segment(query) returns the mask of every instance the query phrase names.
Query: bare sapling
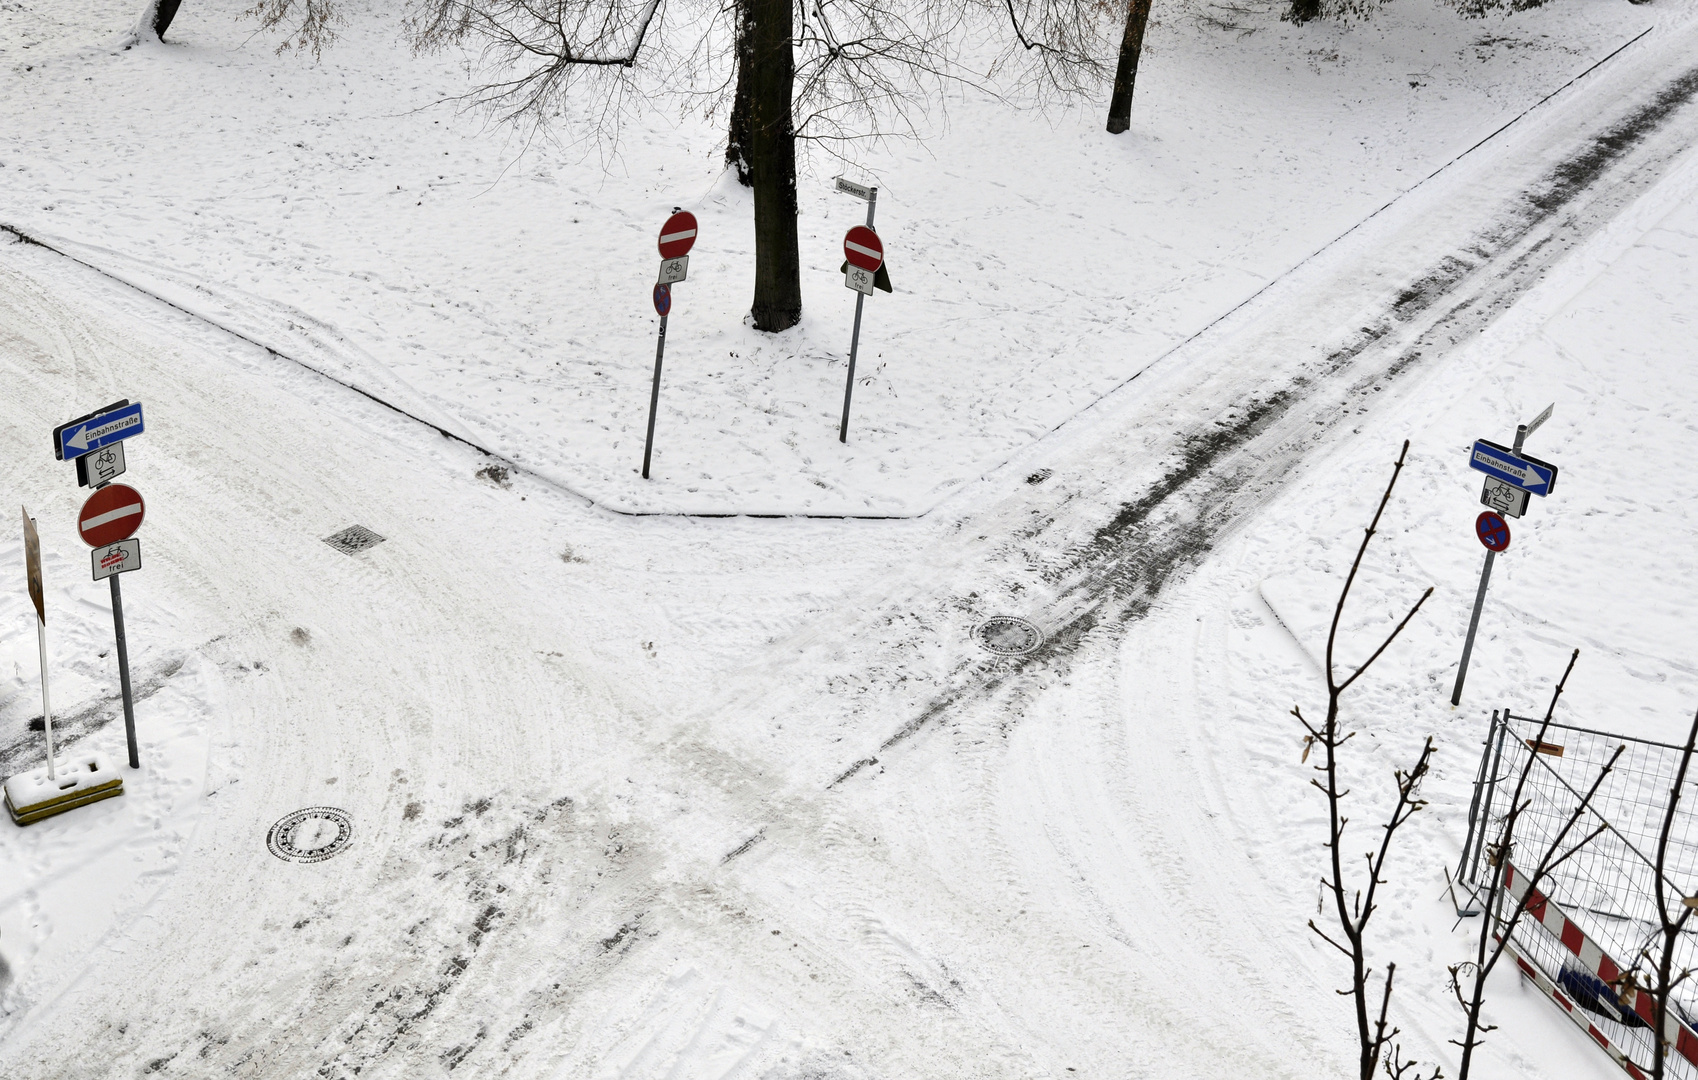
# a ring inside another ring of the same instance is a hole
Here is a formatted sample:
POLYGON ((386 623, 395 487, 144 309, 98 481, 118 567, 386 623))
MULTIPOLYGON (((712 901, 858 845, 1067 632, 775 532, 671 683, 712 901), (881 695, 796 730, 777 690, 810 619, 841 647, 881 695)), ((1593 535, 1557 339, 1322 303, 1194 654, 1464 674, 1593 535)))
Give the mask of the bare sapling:
MULTIPOLYGON (((1371 975, 1365 943, 1369 923, 1377 908, 1376 897, 1397 831, 1425 804, 1418 793, 1435 749, 1429 736, 1411 769, 1393 771, 1398 798, 1382 829, 1378 850, 1365 852, 1366 877, 1353 887, 1347 882, 1342 844, 1348 818, 1343 815, 1343 801, 1350 792, 1341 786, 1339 749, 1356 733, 1341 733, 1340 710, 1342 696, 1386 650, 1414 617, 1433 590, 1429 587, 1366 660, 1345 678, 1339 679, 1335 659, 1335 647, 1345 604, 1405 462, 1410 443, 1406 440, 1381 500, 1365 533, 1335 605, 1326 647, 1325 672, 1328 695, 1325 718, 1316 726, 1296 707, 1291 711, 1307 731, 1303 760, 1318 746, 1322 756, 1315 769, 1323 775, 1310 781, 1326 796, 1329 824, 1327 847, 1330 857, 1330 876, 1322 879, 1323 888, 1330 896, 1337 923, 1337 937, 1310 920, 1310 928, 1351 962, 1350 987, 1338 993, 1352 997, 1359 1039, 1361 1080, 1371 1079, 1398 1029, 1389 1026, 1388 1015, 1395 965, 1389 965, 1380 987, 1377 1020, 1371 1012, 1371 975)), ((1395 1077, 1421 1080, 1415 1063, 1402 1061, 1400 1051, 1386 1059, 1387 1070, 1395 1077)), ((1428 1080, 1435 1080, 1440 1074, 1436 1068, 1428 1080)))
POLYGON ((1518 901, 1506 917, 1493 918, 1503 896, 1506 874, 1515 851, 1516 825, 1531 802, 1522 798, 1530 772, 1534 768, 1557 706, 1578 656, 1576 648, 1556 686, 1545 715, 1522 766, 1497 840, 1488 846, 1488 864, 1492 869, 1475 961, 1449 967, 1452 989, 1466 1016, 1465 1039, 1451 1042, 1463 1049, 1457 1080, 1468 1080, 1475 1049, 1495 1026, 1482 1023, 1481 1015, 1486 979, 1502 956, 1528 905, 1553 872, 1609 827, 1603 823, 1564 850, 1570 834, 1590 810, 1593 799, 1626 747, 1619 745, 1578 804, 1572 810, 1553 839, 1541 852, 1532 872, 1518 865, 1515 876, 1527 876, 1518 901), (1463 979, 1471 980, 1470 992, 1464 996, 1463 979))
POLYGON ((1698 715, 1696 715, 1684 746, 1659 832, 1654 871, 1655 898, 1660 922, 1660 950, 1655 968, 1655 978, 1648 990, 1652 997, 1654 1021, 1652 1071, 1652 1080, 1664 1080, 1669 1047, 1670 1011, 1673 991, 1694 974, 1690 968, 1674 972, 1675 947, 1694 912, 1698 898, 1688 898, 1682 890, 1670 890, 1665 874, 1667 850, 1674 826, 1678 807, 1698 737, 1698 715), (1679 904, 1679 915, 1670 915, 1670 899, 1679 904))

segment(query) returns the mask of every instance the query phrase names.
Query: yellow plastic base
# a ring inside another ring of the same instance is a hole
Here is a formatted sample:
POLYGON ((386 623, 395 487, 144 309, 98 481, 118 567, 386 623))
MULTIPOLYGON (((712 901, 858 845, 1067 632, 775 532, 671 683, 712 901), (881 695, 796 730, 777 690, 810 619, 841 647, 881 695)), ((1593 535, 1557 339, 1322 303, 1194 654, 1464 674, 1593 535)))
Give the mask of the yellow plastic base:
POLYGON ((32 806, 28 812, 21 812, 12 805, 9 797, 3 800, 5 807, 16 825, 27 825, 90 803, 124 795, 121 780, 105 788, 77 792, 74 796, 45 805, 32 806))
POLYGON ((100 754, 77 755, 63 763, 54 779, 47 778, 45 766, 11 778, 5 782, 3 803, 15 824, 27 825, 83 805, 124 794, 121 774, 100 754))

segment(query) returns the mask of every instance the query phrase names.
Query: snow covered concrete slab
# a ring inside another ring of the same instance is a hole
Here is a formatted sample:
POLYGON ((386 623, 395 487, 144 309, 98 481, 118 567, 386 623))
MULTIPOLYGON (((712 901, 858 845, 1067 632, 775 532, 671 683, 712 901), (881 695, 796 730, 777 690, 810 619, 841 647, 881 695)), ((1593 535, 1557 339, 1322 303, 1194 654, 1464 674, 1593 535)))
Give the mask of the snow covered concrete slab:
POLYGON ((5 806, 15 824, 27 825, 83 805, 123 795, 123 778, 115 765, 101 753, 84 753, 55 762, 55 775, 50 777, 47 765, 8 778, 3 785, 5 806))

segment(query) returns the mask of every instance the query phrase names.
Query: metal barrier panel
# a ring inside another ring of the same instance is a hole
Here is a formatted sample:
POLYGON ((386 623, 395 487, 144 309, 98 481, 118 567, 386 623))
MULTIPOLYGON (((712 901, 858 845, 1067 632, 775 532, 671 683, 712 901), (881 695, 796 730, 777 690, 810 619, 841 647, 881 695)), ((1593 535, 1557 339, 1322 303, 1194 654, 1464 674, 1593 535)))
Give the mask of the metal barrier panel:
MULTIPOLYGON (((1491 917, 1496 936, 1528 885, 1521 871, 1533 871, 1618 746, 1624 750, 1580 821, 1569 832, 1564 849, 1598 828, 1603 832, 1541 881, 1512 937, 1511 951, 1521 969, 1631 1075, 1649 1074, 1652 1055, 1651 1000, 1631 987, 1651 984, 1662 939, 1654 888, 1656 849, 1682 751, 1681 747, 1553 722, 1537 742, 1540 720, 1496 713, 1483 753, 1459 877, 1479 887, 1498 875, 1505 886, 1491 917), (1514 786, 1525 768, 1524 804, 1510 851, 1496 850, 1514 786)), ((1677 906, 1684 891, 1698 885, 1698 789, 1691 770, 1671 827, 1664 865, 1665 895, 1677 906)), ((1678 987, 1672 995, 1665 1075, 1683 1080, 1698 1080, 1698 1036, 1690 1027, 1698 1017, 1698 980, 1678 987)), ((1676 941, 1673 971, 1698 967, 1698 919, 1676 941)))

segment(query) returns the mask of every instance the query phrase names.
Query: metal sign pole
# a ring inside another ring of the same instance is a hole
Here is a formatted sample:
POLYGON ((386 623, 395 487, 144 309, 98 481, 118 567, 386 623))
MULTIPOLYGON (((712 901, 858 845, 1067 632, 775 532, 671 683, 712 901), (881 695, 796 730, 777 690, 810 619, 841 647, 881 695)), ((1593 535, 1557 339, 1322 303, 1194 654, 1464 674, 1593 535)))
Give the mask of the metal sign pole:
POLYGON ((49 781, 56 781, 55 751, 53 739, 53 726, 49 686, 47 649, 45 639, 45 620, 38 619, 38 639, 42 685, 42 693, 44 716, 44 725, 47 753, 47 771, 49 781))
POLYGON ((853 327, 851 348, 849 360, 842 420, 840 426, 840 443, 846 443, 846 439, 858 349, 858 339, 862 318, 865 295, 858 292, 853 327))
POLYGON ((119 581, 120 575, 114 574, 109 578, 113 610, 117 653, 129 756, 129 766, 133 769, 139 769, 139 759, 137 738, 133 710, 133 697, 127 655, 127 648, 119 581))
POLYGON ((44 727, 47 749, 47 770, 49 780, 57 780, 53 740, 47 650, 45 638, 45 593, 41 562, 39 534, 34 520, 29 515, 26 507, 21 506, 27 589, 38 618, 38 640, 42 690, 44 727))
MULTIPOLYGON (((858 340, 866 294, 858 292, 853 328, 842 419, 840 425, 840 443, 846 443, 847 430, 849 421, 853 385, 858 353, 858 340)), ((870 230, 873 226, 876 209, 877 187, 871 187, 867 200, 867 214, 866 225, 870 230)))
POLYGON ((1488 585, 1491 571, 1496 552, 1488 549, 1483 566, 1476 598, 1460 662, 1459 669, 1451 701, 1453 707, 1459 705, 1461 695, 1488 585))
POLYGON ((652 446, 655 426, 668 315, 660 315, 656 357, 654 371, 642 469, 642 478, 649 479, 652 446))

